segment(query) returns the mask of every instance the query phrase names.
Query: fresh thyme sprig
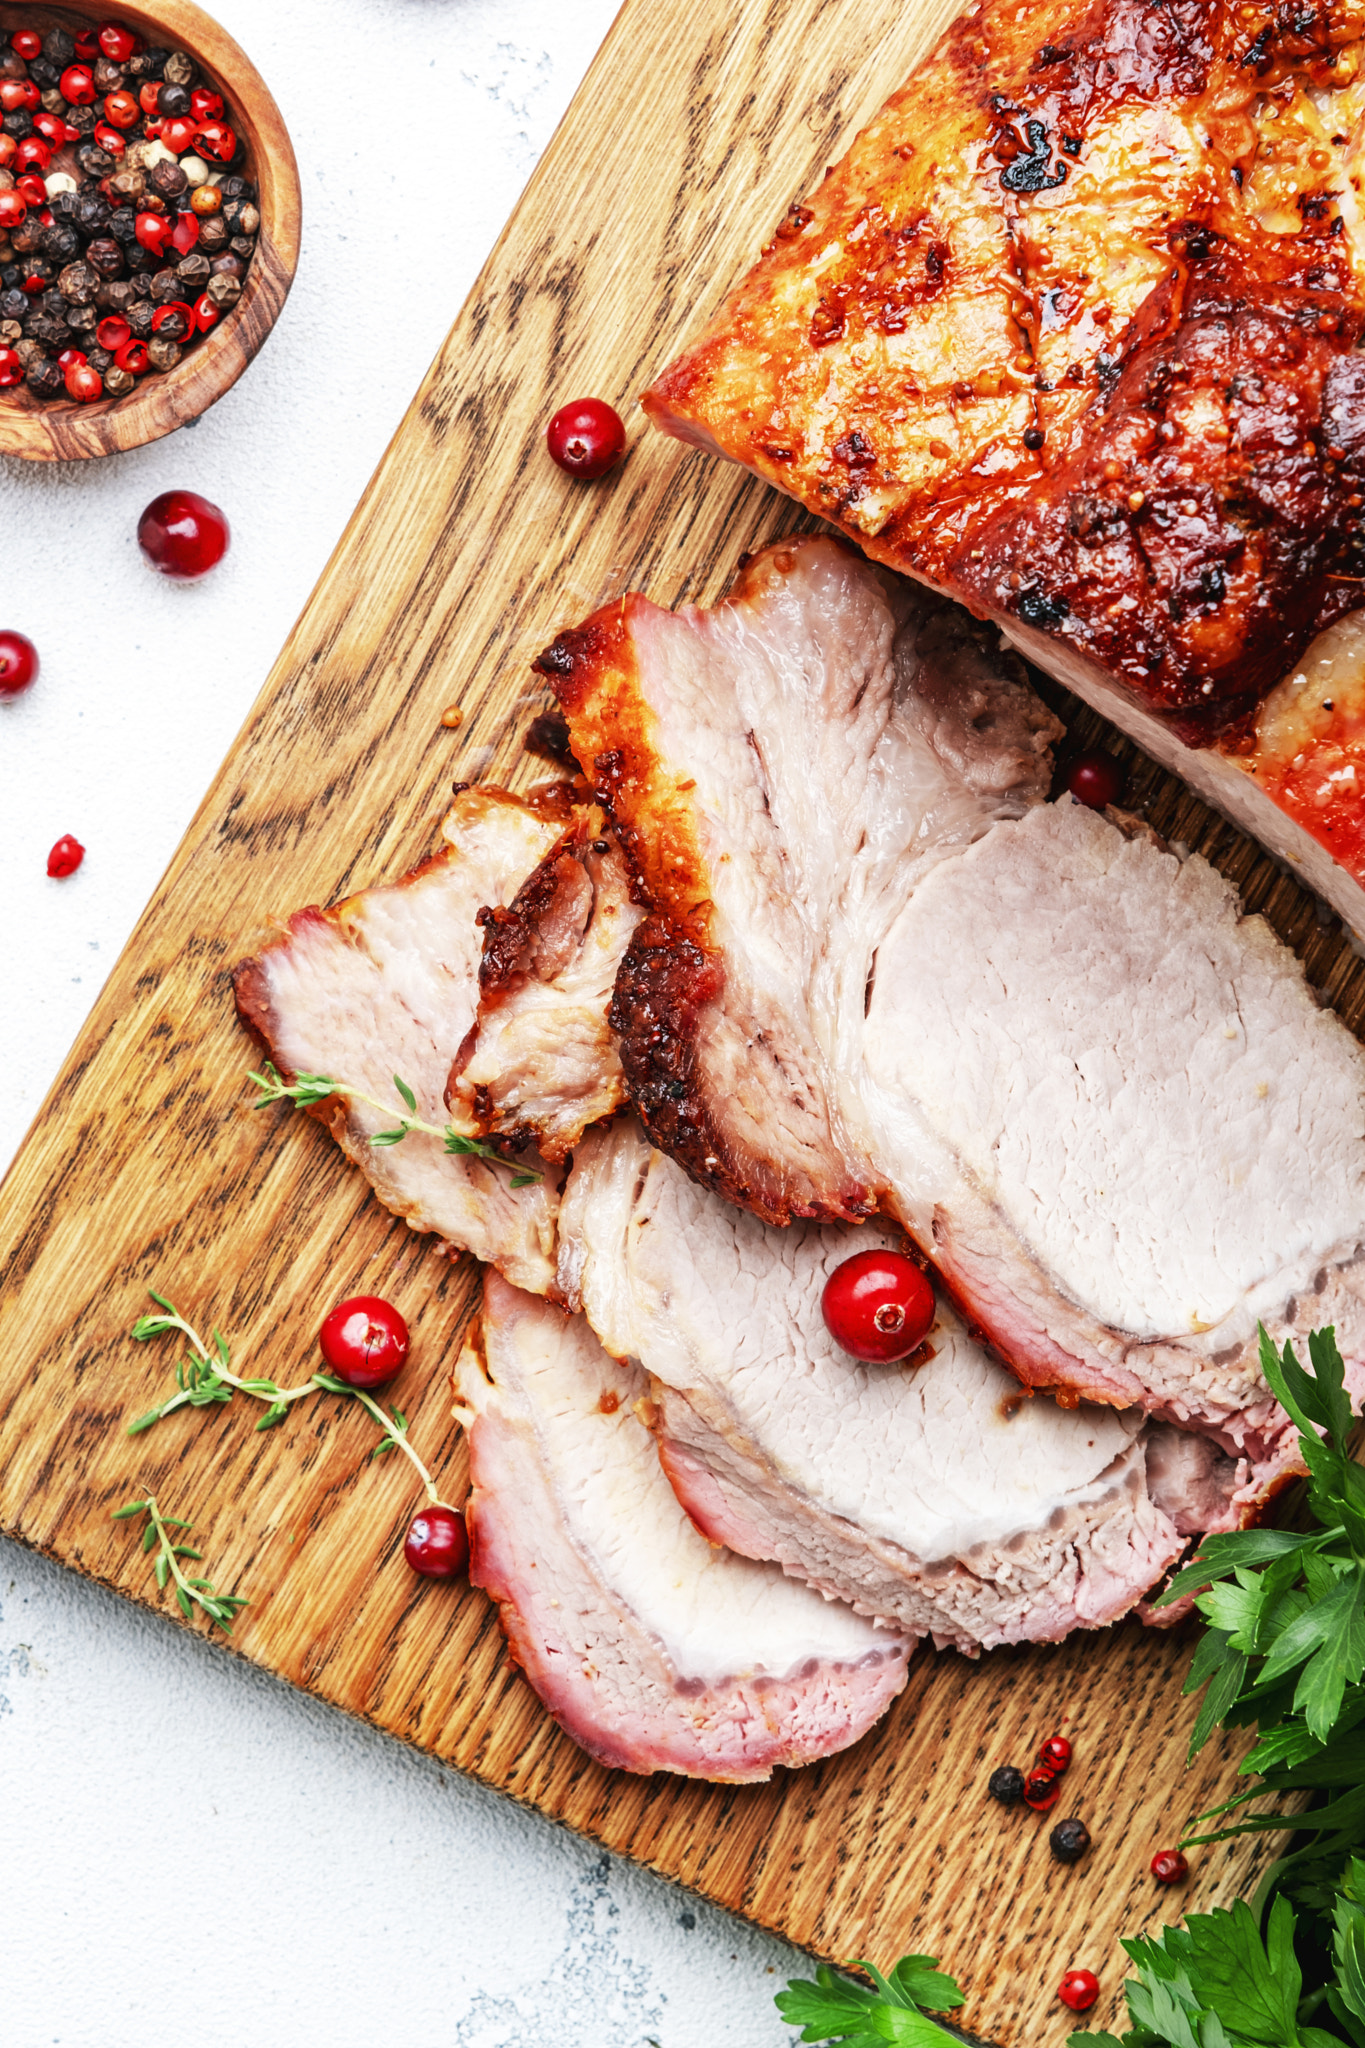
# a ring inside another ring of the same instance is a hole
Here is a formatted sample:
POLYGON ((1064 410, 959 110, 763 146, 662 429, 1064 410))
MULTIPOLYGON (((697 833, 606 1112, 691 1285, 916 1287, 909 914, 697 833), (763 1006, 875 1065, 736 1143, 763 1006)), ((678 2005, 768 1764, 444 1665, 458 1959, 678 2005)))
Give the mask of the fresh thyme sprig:
MULTIPOLYGON (((361 1090, 319 1074, 301 1072, 292 1084, 286 1084, 272 1063, 266 1061, 263 1072, 248 1075, 260 1092, 253 1107, 259 1108, 285 1100, 305 1108, 317 1105, 335 1095, 366 1104, 386 1115, 393 1113, 391 1106, 361 1090)), ((511 1165, 494 1146, 457 1132, 453 1125, 437 1126, 417 1117, 415 1092, 395 1073, 393 1083, 405 1108, 392 1128, 375 1133, 368 1141, 372 1147, 387 1147, 401 1142, 415 1132, 440 1138, 448 1155, 473 1156, 492 1164, 511 1165)), ((540 1172, 520 1167, 512 1174, 510 1185, 514 1189, 542 1181, 540 1172)))
POLYGON ((307 1382, 291 1389, 282 1389, 269 1377, 243 1378, 232 1372, 229 1346, 217 1327, 213 1327, 211 1349, 167 1297, 148 1290, 165 1314, 141 1316, 130 1334, 139 1342, 172 1332, 179 1332, 189 1341, 189 1355, 176 1369, 177 1393, 127 1426, 130 1434, 141 1433, 181 1407, 229 1403, 237 1392, 268 1404, 265 1414, 255 1427, 259 1431, 273 1427, 283 1419, 290 1404, 310 1394, 324 1391, 347 1396, 359 1403, 385 1432, 372 1457, 394 1449, 401 1450, 416 1469, 431 1506, 445 1506, 425 1465, 407 1438, 407 1418, 395 1407, 387 1414, 371 1395, 324 1372, 314 1373, 307 1382))
POLYGON ((145 1513, 148 1519, 143 1535, 143 1552, 156 1552, 153 1568, 157 1586, 164 1592, 169 1580, 174 1583, 177 1602, 186 1618, 191 1619, 196 1605, 228 1634, 239 1610, 250 1603, 242 1596, 217 1594, 209 1578, 187 1576, 180 1560, 202 1561, 202 1552, 179 1538, 192 1532, 192 1524, 180 1518, 163 1515, 153 1494, 144 1499, 134 1500, 113 1511, 113 1519, 125 1520, 145 1513))

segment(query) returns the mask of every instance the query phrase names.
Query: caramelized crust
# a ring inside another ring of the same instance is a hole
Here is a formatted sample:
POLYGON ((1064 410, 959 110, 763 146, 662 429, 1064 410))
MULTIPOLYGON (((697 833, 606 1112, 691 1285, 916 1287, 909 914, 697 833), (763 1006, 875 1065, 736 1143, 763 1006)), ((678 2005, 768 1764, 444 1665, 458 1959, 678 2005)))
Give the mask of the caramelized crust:
POLYGON ((1360 513, 1365 483, 1365 361, 1357 351, 1365 305, 1359 163, 1365 116, 1361 0, 1297 7, 1200 0, 1052 0, 1024 9, 988 0, 960 21, 778 234, 712 325, 643 399, 659 426, 738 460, 844 528, 876 559, 925 579, 1012 627, 1032 628, 1198 746, 1247 734, 1257 707, 1315 633, 1365 595, 1360 513))

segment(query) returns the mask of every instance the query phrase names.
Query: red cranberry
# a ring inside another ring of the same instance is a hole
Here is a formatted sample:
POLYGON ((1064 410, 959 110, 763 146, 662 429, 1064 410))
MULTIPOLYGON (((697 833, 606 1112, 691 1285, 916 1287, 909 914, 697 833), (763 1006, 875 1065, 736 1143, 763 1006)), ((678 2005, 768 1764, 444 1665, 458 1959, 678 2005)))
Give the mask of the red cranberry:
POLYGON ((14 350, 8 347, 0 347, 0 389, 12 388, 23 381, 24 372, 22 361, 14 350))
POLYGON ((143 212, 136 215, 135 230, 138 243, 155 256, 163 256, 174 232, 175 222, 172 218, 151 212, 143 212))
POLYGON ((138 524, 138 541, 148 559, 162 574, 181 580, 199 577, 214 568, 226 552, 230 541, 230 527, 221 510, 194 492, 176 490, 164 493, 147 506, 138 524))
POLYGON ((68 104, 80 106, 93 104, 97 96, 92 74, 84 64, 75 64, 62 73, 59 85, 60 93, 68 104))
POLYGON ((10 37, 10 47, 28 63, 42 55, 42 38, 37 32, 32 31, 18 30, 10 37))
POLYGON ((125 91, 117 91, 105 96, 104 111, 107 119, 117 130, 126 130, 135 126, 141 117, 141 108, 133 95, 125 91))
POLYGON ((319 1332, 319 1344, 328 1368, 347 1385, 367 1390, 384 1384, 398 1374, 407 1356, 409 1337, 406 1322, 393 1306, 377 1296, 359 1296, 344 1301, 327 1316, 319 1332))
POLYGON ((237 151, 237 137, 231 127, 220 121, 212 120, 202 124, 190 123, 194 132, 192 138, 199 154, 213 161, 226 164, 231 162, 237 151))
POLYGON ((101 52, 111 63, 124 64, 136 53, 138 46, 138 37, 124 25, 114 22, 105 22, 98 31, 98 45, 101 52))
POLYGON ((1088 2011, 1098 1999, 1100 1987, 1097 1977, 1090 1970, 1079 1969, 1069 1971, 1062 1980, 1056 1996, 1073 2011, 1082 2012, 1088 2011))
POLYGON ((214 92, 202 88, 192 91, 190 109, 191 115, 195 122, 201 124, 220 121, 224 113, 224 103, 220 95, 214 92))
POLYGON ((31 686, 38 676, 40 665, 37 649, 27 637, 13 630, 0 630, 0 699, 17 696, 31 686))
POLYGON ((61 837, 50 850, 47 860, 46 872, 49 878, 64 879, 75 873, 82 863, 85 856, 85 848, 70 833, 61 837))
POLYGON ((1171 1885, 1184 1882, 1188 1878, 1189 1868, 1187 1858, 1178 1850, 1167 1850, 1156 1853, 1150 1864, 1151 1873, 1158 1882, 1164 1885, 1171 1885))
POLYGON ((1107 753, 1097 750, 1084 753, 1074 762, 1067 780, 1067 791, 1088 808, 1100 810, 1117 801, 1122 787, 1122 778, 1119 764, 1107 753))
POLYGON ((1042 1744, 1037 1755, 1037 1763, 1057 1775, 1066 1771, 1072 1759, 1072 1744, 1065 1738, 1055 1734, 1042 1744))
POLYGON ((601 477, 621 458, 626 446, 626 431, 623 421, 612 407, 595 398, 587 398, 562 407, 550 421, 547 431, 547 448, 556 464, 571 475, 582 480, 594 480, 601 477))
POLYGON ((90 367, 83 357, 79 362, 71 363, 65 370, 65 381, 67 392, 72 399, 80 403, 91 403, 103 397, 103 383, 99 372, 90 367))
POLYGON ((1046 1768, 1038 1768, 1025 1775, 1024 1796, 1026 1803, 1035 1811, 1044 1812, 1050 1809, 1060 1796, 1061 1787, 1052 1771, 1046 1768))
POLYGON ((905 1358, 919 1346, 932 1326, 936 1312, 933 1291, 920 1268, 904 1254, 880 1250, 858 1253, 839 1265, 827 1281, 821 1300, 822 1315, 832 1337, 841 1348, 860 1360, 886 1363, 905 1358))
POLYGON ((463 1516, 457 1511, 443 1505, 434 1505, 420 1510, 410 1525, 404 1546, 404 1556, 410 1567, 421 1575, 436 1578, 453 1578, 466 1570, 469 1555, 467 1533, 463 1516))
POLYGON ((8 232, 22 225, 28 213, 28 200, 16 186, 0 193, 0 232, 8 232))
POLYGON ((112 354, 116 354, 130 338, 131 332, 128 322, 121 316, 111 314, 101 320, 96 327, 96 339, 101 348, 112 354))

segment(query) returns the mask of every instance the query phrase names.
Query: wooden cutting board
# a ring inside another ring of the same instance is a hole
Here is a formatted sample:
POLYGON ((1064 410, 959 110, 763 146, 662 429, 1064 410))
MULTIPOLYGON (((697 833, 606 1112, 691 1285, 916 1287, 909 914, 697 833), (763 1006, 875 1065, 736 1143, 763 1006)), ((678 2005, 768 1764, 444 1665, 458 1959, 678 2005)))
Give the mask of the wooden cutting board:
MULTIPOLYGON (((753 480, 645 431, 632 398, 694 328, 798 196, 904 75, 952 9, 941 0, 628 0, 0 1190, 0 1529, 136 1599, 161 1605, 134 1536, 110 1509, 147 1488, 198 1525, 216 1584, 250 1598, 234 1636, 236 1652, 829 1958, 932 1951, 964 1982, 968 2028, 1004 2048, 1065 2037, 1070 2018, 1052 1997, 1064 1968, 1092 1966, 1106 1987, 1092 2023, 1112 2019, 1124 1966, 1116 1938, 1186 1907, 1228 1900, 1254 1880, 1265 1853, 1246 1843, 1198 1853, 1184 1894, 1159 1894, 1147 1860, 1233 1785, 1234 1750, 1217 1742, 1188 1776, 1181 1766, 1192 1712, 1178 1694, 1191 1643, 1131 1625, 1062 1645, 966 1660, 921 1650, 896 1710, 852 1753, 741 1791, 625 1777, 594 1766, 555 1728, 508 1659, 483 1596, 413 1579, 400 1554, 413 1492, 396 1458, 371 1465, 372 1425, 340 1399, 302 1403, 268 1436, 238 1406, 180 1414, 144 1438, 123 1429, 166 1388, 174 1351, 127 1340, 151 1284, 230 1335, 236 1360, 288 1383, 306 1377, 325 1308, 357 1290, 390 1296, 413 1324, 415 1357, 397 1391, 448 1497, 462 1497, 465 1469, 444 1380, 478 1277, 387 1217, 316 1125, 289 1111, 253 1112, 227 977, 273 915, 395 876, 429 850, 452 778, 541 779, 519 738, 542 699, 528 664, 559 628, 631 585, 667 603, 719 596, 744 550, 810 522, 753 480), (1058 1813, 1084 1816, 1096 1847, 1075 1870, 1049 1859, 1045 1820, 988 1803, 985 1777, 1060 1728, 1078 1754, 1058 1813), (544 456, 543 424, 557 405, 592 391, 629 413, 633 445, 624 467, 596 487, 573 485, 544 456), (458 736, 438 723, 452 701, 466 713, 458 736)), ((1165 832, 1207 850, 1272 918, 1354 1025, 1363 1006, 1361 966, 1268 861, 1148 764, 1136 765, 1130 794, 1165 832)))

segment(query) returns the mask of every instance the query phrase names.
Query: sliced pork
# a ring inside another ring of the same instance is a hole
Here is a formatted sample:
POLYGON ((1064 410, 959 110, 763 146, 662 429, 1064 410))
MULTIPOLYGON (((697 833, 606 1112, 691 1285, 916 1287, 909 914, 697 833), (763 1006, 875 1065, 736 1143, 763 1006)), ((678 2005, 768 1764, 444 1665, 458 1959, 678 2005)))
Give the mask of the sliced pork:
POLYGON ((612 1009, 630 1092, 652 1137, 699 1181, 769 1220, 885 1211, 903 1223, 1021 1378, 1208 1431, 1230 1455, 1272 1471, 1293 1437, 1258 1373, 1257 1318, 1278 1338, 1333 1319, 1356 1386, 1365 1386, 1365 1055, 1336 1018, 1315 1005, 1297 962, 1213 871, 1073 805, 1039 806, 1053 724, 1020 683, 999 675, 971 629, 825 540, 767 550, 716 612, 663 613, 636 596, 555 642, 543 662, 567 711, 577 755, 608 796, 652 907, 625 956, 612 1009))
POLYGON ((723 309, 642 401, 663 430, 738 461, 845 530, 875 558, 965 601, 1295 866, 1365 936, 1365 668, 1332 631, 1346 613, 1360 642, 1365 548, 1360 512, 1365 476, 1365 220, 1361 206, 1365 113, 1365 18, 1349 0, 1300 9, 1142 0, 987 0, 960 17, 817 188, 793 209, 723 309))
POLYGON ((971 1653, 1003 1642, 1058 1639, 1076 1628, 1102 1626, 1133 1608, 1199 1530, 1239 1525, 1265 1478, 1200 1441, 1192 1460, 1167 1443, 1178 1432, 1144 1421, 1140 1411, 1035 1400, 967 1332, 944 1300, 924 1355, 890 1367, 861 1364, 838 1350, 823 1324, 819 1299, 831 1271, 855 1251, 898 1237, 884 1226, 851 1227, 827 1221, 768 1227, 700 1188, 626 1120, 584 1142, 566 1189, 561 1215, 561 1291, 577 1301, 612 1354, 640 1362, 652 1376, 654 1422, 666 1471, 695 1521, 714 1539, 753 1557, 774 1559, 811 1584, 907 1631, 971 1653))
POLYGON ((395 1073, 415 1092, 417 1117, 440 1128, 448 1122, 445 1093, 451 1066, 475 1025, 484 934, 477 918, 484 907, 509 903, 571 828, 571 809, 563 793, 534 804, 491 789, 469 789, 458 796, 443 824, 446 848, 396 884, 363 892, 327 909, 307 908, 291 918, 281 937, 235 970, 237 1011, 286 1079, 317 1073, 374 1097, 384 1108, 336 1095, 315 1110, 388 1208, 411 1224, 500 1267, 518 1284, 542 1292, 553 1282, 557 1185, 533 1154, 506 1164, 447 1153, 440 1138, 418 1133, 385 1148, 370 1143, 404 1111, 394 1086, 395 1073), (542 1174, 527 1186, 512 1187, 513 1172, 542 1174))
POLYGON ((776 1566, 753 1563, 712 1545, 692 1526, 666 1481, 648 1431, 633 1410, 647 1386, 642 1372, 611 1361, 584 1324, 488 1275, 482 1319, 455 1372, 458 1412, 469 1431, 473 1489, 468 1508, 472 1579, 498 1602, 511 1650, 549 1710, 581 1747, 603 1764, 636 1772, 669 1771, 735 1783, 767 1778, 776 1764, 796 1766, 844 1748, 875 1723, 904 1684, 908 1643, 788 1579, 776 1566))
POLYGON ((510 905, 481 911, 485 932, 477 1022, 452 1066, 446 1098, 462 1129, 517 1145, 532 1142, 546 1160, 561 1162, 587 1127, 611 1115, 626 1100, 624 1078, 606 1017, 619 964, 644 911, 632 898, 630 871, 601 809, 589 806, 578 811, 573 827, 531 875, 510 905))
POLYGON ((840 1107, 839 1068, 857 1057, 857 1030, 877 944, 917 878, 1003 817, 1016 817, 1045 794, 1058 725, 1030 690, 985 652, 971 621, 826 539, 766 549, 746 567, 731 598, 713 611, 667 612, 633 595, 556 641, 539 662, 568 713, 576 754, 609 802, 653 910, 635 935, 616 986, 613 1016, 632 1100, 651 1133, 704 1180, 771 1221, 804 1214, 856 1217, 874 1210, 883 1178, 860 1127, 840 1107))

